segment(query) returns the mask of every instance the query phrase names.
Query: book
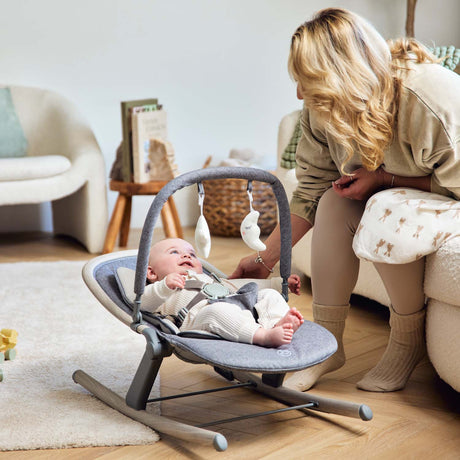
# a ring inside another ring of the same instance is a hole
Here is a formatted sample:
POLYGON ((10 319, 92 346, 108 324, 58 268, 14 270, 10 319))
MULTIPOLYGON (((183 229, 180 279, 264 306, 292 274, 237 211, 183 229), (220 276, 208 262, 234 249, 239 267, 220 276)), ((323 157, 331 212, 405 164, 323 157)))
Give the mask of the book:
POLYGON ((121 177, 124 182, 132 182, 133 178, 132 147, 132 124, 131 120, 132 110, 135 107, 158 105, 158 99, 154 98, 145 99, 125 101, 121 101, 121 112, 122 134, 122 146, 121 177))
MULTIPOLYGON (((133 181, 137 183, 144 183, 151 180, 150 174, 151 162, 149 158, 150 150, 150 143, 152 139, 158 139, 163 141, 167 141, 167 123, 166 112, 163 110, 151 110, 153 108, 145 107, 143 108, 133 108, 132 119, 132 146, 133 168, 133 181)), ((167 179, 160 177, 155 177, 158 179, 167 179)))

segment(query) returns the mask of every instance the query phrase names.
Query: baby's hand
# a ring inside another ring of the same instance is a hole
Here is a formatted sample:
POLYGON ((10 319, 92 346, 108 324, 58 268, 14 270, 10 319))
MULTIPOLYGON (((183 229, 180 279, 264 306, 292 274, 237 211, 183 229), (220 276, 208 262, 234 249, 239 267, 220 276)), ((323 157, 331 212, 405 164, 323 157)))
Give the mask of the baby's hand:
POLYGON ((300 278, 297 274, 292 274, 288 279, 288 285, 289 289, 293 294, 300 295, 300 291, 301 283, 300 278))
POLYGON ((171 273, 173 274, 168 274, 165 278, 165 282, 167 287, 171 289, 183 289, 185 285, 185 277, 182 275, 175 273, 171 273))

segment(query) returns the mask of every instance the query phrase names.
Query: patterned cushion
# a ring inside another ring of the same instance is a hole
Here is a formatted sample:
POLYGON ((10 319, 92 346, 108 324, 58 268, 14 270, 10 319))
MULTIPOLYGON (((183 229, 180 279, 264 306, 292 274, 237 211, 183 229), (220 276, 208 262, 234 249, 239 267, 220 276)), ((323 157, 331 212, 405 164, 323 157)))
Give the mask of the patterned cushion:
POLYGON ((460 49, 453 46, 443 46, 439 47, 429 48, 432 53, 438 58, 443 60, 439 63, 443 66, 453 71, 454 71, 460 61, 460 49))
POLYGON ((291 138, 282 155, 280 164, 281 168, 292 169, 296 167, 296 160, 295 156, 298 142, 299 142, 302 133, 301 129, 300 120, 300 115, 299 119, 296 125, 293 134, 291 138))

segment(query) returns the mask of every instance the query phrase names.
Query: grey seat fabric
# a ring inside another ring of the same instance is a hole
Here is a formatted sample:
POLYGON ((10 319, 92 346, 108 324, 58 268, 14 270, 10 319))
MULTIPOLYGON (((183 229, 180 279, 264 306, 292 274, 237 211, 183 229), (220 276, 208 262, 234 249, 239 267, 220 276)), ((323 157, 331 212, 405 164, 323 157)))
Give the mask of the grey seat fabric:
POLYGON ((124 301, 116 281, 116 270, 120 267, 126 267, 135 270, 136 266, 137 258, 136 256, 125 256, 123 257, 116 258, 100 263, 94 270, 93 275, 96 281, 101 287, 107 295, 117 306, 130 315, 132 314, 132 308, 124 301))
POLYGON ((337 349, 337 343, 333 335, 323 327, 306 320, 294 335, 291 343, 277 348, 269 348, 243 343, 239 343, 222 340, 215 340, 181 337, 183 336, 160 333, 167 341, 174 345, 174 353, 183 360, 195 363, 205 363, 231 370, 242 370, 267 373, 281 373, 299 370, 318 364, 334 354, 337 349))

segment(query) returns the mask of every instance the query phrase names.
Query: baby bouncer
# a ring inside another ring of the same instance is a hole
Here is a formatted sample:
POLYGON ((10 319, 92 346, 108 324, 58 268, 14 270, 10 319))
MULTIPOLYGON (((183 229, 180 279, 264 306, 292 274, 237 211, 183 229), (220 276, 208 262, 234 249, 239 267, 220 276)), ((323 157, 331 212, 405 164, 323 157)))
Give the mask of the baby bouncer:
MULTIPOLYGON (((106 404, 126 415, 160 432, 184 440, 212 444, 216 450, 223 451, 228 447, 225 436, 204 427, 290 410, 312 410, 371 420, 373 415, 371 409, 366 405, 330 399, 296 391, 281 386, 286 372, 298 371, 322 362, 332 355, 337 349, 337 344, 331 332, 314 323, 305 321, 296 332, 291 343, 275 348, 267 348, 254 345, 226 341, 206 332, 194 331, 180 332, 173 322, 155 315, 147 315, 140 311, 141 299, 145 287, 149 253, 155 224, 167 199, 178 190, 198 183, 199 203, 202 209, 204 190, 201 181, 231 178, 248 180, 248 191, 250 211, 242 226, 243 239, 252 249, 261 250, 257 222, 258 212, 252 209, 252 180, 270 184, 277 200, 281 233, 280 274, 282 278, 282 294, 287 301, 291 261, 291 233, 289 205, 283 186, 275 176, 263 170, 252 168, 227 168, 219 167, 189 172, 170 181, 155 197, 147 215, 142 232, 138 251, 124 251, 100 256, 88 262, 83 269, 84 280, 94 295, 108 310, 136 333, 145 336, 146 349, 125 398, 119 396, 81 370, 74 371, 73 379, 106 404), (271 411, 214 421, 198 426, 188 425, 160 415, 154 415, 145 411, 147 403, 163 400, 237 388, 250 388, 288 406, 271 411), (221 388, 152 399, 149 396, 163 360, 173 353, 182 360, 191 363, 207 364, 213 366, 216 372, 226 379, 236 383, 221 388), (121 267, 133 269, 135 300, 131 303, 120 284, 117 271, 121 267)), ((209 232, 202 213, 195 232, 197 249, 206 255, 209 250, 209 232)), ((225 275, 203 260, 204 269, 221 277, 225 275)))

